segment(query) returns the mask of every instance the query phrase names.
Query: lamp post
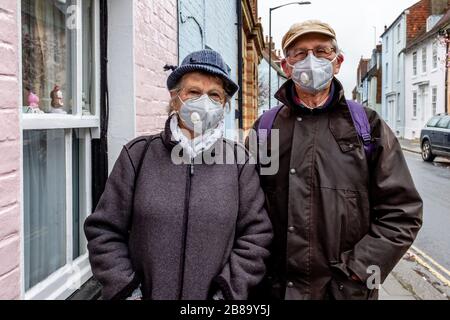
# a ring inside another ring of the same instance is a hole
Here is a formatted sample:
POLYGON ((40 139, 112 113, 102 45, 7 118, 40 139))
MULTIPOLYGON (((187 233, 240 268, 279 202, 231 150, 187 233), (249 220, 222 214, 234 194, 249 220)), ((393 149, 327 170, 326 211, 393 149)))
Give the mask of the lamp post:
POLYGON ((301 2, 293 2, 282 5, 276 7, 270 8, 269 17, 269 109, 273 108, 272 107, 271 103, 272 99, 272 86, 271 88, 272 82, 272 77, 271 79, 272 73, 272 22, 271 24, 272 16, 272 12, 283 7, 285 7, 291 5, 308 5, 312 3, 309 1, 303 1, 301 2))

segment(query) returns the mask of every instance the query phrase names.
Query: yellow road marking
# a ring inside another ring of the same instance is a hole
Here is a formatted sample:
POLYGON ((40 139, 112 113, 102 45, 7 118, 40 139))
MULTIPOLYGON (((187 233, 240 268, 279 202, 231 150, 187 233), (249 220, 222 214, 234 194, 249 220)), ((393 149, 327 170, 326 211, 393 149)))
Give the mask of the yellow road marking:
POLYGON ((411 253, 417 262, 418 263, 424 267, 429 271, 439 280, 445 285, 449 287, 450 287, 450 281, 432 267, 426 262, 417 255, 416 253, 412 252, 411 253))
POLYGON ((441 265, 428 255, 416 247, 414 246, 413 245, 411 249, 415 251, 420 255, 429 261, 436 267, 446 274, 446 275, 450 277, 450 271, 441 265))

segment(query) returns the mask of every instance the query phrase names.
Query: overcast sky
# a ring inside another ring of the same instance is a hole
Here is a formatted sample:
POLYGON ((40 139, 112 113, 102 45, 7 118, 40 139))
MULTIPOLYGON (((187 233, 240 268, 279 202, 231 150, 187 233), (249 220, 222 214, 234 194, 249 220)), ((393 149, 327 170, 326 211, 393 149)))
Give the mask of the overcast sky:
MULTIPOLYGON (((310 19, 318 19, 330 24, 336 31, 339 45, 345 54, 345 61, 338 78, 342 81, 346 91, 347 99, 351 99, 351 93, 356 84, 356 71, 359 60, 362 56, 369 58, 376 43, 383 32, 385 25, 390 26, 402 11, 419 0, 310 0, 312 5, 292 5, 273 11, 272 16, 272 34, 277 49, 281 49, 281 39, 293 23, 299 22, 310 19)), ((265 35, 269 35, 269 9, 293 1, 287 0, 259 0, 258 13, 262 20, 265 35)))

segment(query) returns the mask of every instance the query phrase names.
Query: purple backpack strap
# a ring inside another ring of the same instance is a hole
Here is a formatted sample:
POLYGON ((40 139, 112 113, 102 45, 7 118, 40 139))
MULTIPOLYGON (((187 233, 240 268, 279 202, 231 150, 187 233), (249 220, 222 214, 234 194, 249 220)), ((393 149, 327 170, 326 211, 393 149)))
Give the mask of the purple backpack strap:
POLYGON ((367 158, 370 158, 374 150, 374 145, 372 141, 372 138, 370 124, 367 115, 363 106, 358 103, 354 101, 348 100, 347 103, 355 126, 357 131, 363 142, 365 151, 367 158))
POLYGON ((283 107, 283 105, 280 105, 267 111, 261 116, 258 128, 258 137, 259 143, 260 145, 264 145, 267 141, 270 136, 271 131, 273 127, 273 125, 277 116, 283 107))

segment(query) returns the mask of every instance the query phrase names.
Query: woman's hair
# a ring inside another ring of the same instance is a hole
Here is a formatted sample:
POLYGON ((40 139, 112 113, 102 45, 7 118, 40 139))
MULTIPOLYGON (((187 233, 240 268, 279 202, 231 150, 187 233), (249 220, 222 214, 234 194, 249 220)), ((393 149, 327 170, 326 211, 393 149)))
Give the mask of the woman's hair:
MULTIPOLYGON (((179 101, 178 95, 183 88, 184 75, 178 82, 172 90, 170 90, 170 93, 174 93, 175 95, 170 99, 168 108, 167 110, 169 115, 171 115, 176 109, 176 105, 179 101)), ((231 98, 227 92, 226 88, 223 89, 225 89, 225 98, 226 112, 230 112, 231 110, 231 98)), ((226 83, 225 82, 220 76, 212 75, 210 73, 199 71, 195 71, 209 76, 213 78, 222 82, 223 86, 224 87, 225 87, 226 83)))

